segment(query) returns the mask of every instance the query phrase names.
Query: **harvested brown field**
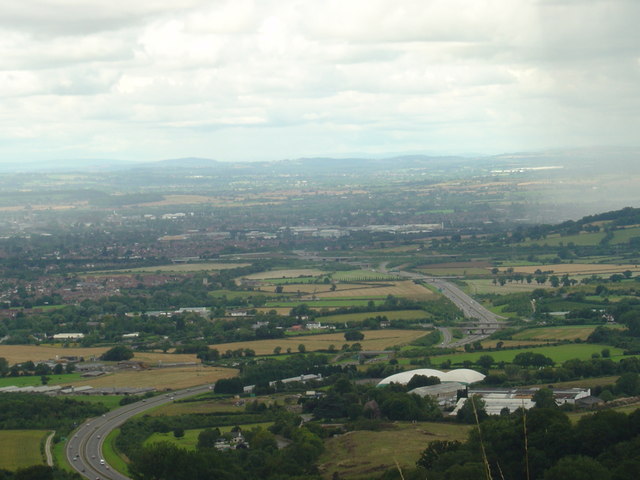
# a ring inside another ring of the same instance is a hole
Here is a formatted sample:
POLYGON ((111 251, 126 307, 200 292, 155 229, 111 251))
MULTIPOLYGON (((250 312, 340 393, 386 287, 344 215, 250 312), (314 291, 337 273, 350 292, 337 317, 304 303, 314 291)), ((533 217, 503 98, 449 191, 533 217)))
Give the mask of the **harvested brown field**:
POLYGON ((422 265, 418 268, 425 269, 434 269, 465 268, 492 268, 491 262, 483 261, 469 261, 467 262, 449 262, 430 264, 422 265))
MULTIPOLYGON (((502 342, 502 349, 505 349, 523 346, 530 346, 545 345, 551 342, 548 340, 484 340, 480 343, 484 349, 496 348, 498 342, 502 342)), ((459 351, 463 351, 463 348, 458 348, 459 351)), ((488 355, 492 355, 492 352, 487 352, 488 355)))
MULTIPOLYGON (((314 294, 327 293, 331 292, 331 285, 324 284, 304 283, 298 284, 283 284, 278 286, 282 287, 282 293, 296 294, 298 292, 304 294, 314 294)), ((335 292, 346 292, 350 293, 353 290, 372 287, 372 285, 360 284, 343 284, 337 283, 335 292)), ((266 292, 274 292, 276 286, 270 284, 261 286, 259 290, 266 292)))
MULTIPOLYGON (((555 274, 594 274, 621 273, 627 270, 634 272, 640 271, 640 266, 633 264, 582 264, 575 263, 571 264, 557 264, 525 266, 516 266, 512 267, 515 272, 530 274, 534 274, 538 270, 545 272, 551 271, 555 274)), ((506 270, 503 267, 502 271, 506 270)))
POLYGON ((407 280, 408 281, 388 282, 384 282, 387 286, 372 286, 364 288, 358 288, 346 290, 340 290, 325 292, 316 295, 320 298, 335 298, 348 296, 349 297, 368 297, 393 295, 397 297, 401 297, 415 299, 422 299, 435 296, 434 292, 423 286, 415 283, 413 281, 407 280))
POLYGON ((199 365, 190 367, 164 368, 141 370, 124 370, 91 379, 82 379, 68 384, 71 385, 89 385, 95 387, 138 387, 142 388, 151 387, 161 390, 166 389, 177 389, 186 388, 207 383, 213 383, 222 378, 236 377, 238 371, 234 369, 215 367, 208 367, 199 365))
POLYGON ((39 345, 41 346, 31 345, 0 345, 0 357, 5 357, 10 364, 26 362, 30 360, 35 362, 58 358, 64 356, 75 356, 84 357, 87 361, 92 357, 96 358, 108 350, 108 347, 86 348, 75 347, 63 348, 59 346, 39 345))
MULTIPOLYGON (((289 347, 292 352, 297 352, 300 344, 305 345, 306 351, 312 351, 328 349, 330 345, 334 345, 338 351, 343 344, 352 342, 346 342, 343 333, 332 333, 334 334, 305 335, 289 337, 278 339, 260 340, 219 344, 214 344, 209 347, 218 349, 221 353, 230 350, 250 348, 258 355, 272 354, 276 347, 281 347, 284 354, 289 347)), ((382 350, 397 345, 401 345, 409 343, 413 340, 427 334, 425 330, 405 330, 384 329, 363 332, 366 338, 359 342, 364 350, 382 350)))
POLYGON ((286 269, 284 270, 275 270, 255 273, 242 278, 257 280, 280 278, 295 278, 300 277, 319 276, 328 273, 318 269, 286 269))
MULTIPOLYGON (((32 345, 0 345, 0 357, 5 357, 10 364, 26 362, 30 360, 35 362, 38 361, 52 360, 66 356, 75 356, 82 357, 89 361, 92 357, 96 359, 110 348, 108 347, 93 347, 89 348, 73 347, 64 348, 60 346, 56 346, 42 345, 38 346, 32 345)), ((155 366, 158 362, 167 363, 193 362, 197 360, 194 354, 175 354, 155 352, 135 352, 133 360, 141 361, 155 366)))

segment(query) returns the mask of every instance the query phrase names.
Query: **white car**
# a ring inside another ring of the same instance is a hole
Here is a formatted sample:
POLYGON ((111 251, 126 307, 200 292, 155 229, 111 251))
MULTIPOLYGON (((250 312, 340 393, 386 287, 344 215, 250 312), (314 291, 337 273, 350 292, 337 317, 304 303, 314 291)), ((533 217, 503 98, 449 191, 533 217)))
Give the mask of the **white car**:
POLYGON ((100 459, 100 465, 105 465, 105 461, 104 459, 100 459))

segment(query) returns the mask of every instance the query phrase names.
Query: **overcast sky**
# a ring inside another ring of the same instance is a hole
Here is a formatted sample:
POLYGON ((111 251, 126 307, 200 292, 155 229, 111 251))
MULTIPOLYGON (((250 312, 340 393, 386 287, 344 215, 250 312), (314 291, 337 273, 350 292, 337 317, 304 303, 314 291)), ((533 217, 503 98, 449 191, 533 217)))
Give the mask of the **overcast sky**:
POLYGON ((600 145, 639 145, 640 119, 640 0, 627 0, 57 0, 0 0, 0 161, 10 162, 66 158, 106 158, 144 160, 196 156, 226 160, 258 160, 358 153, 376 155, 399 152, 458 153, 497 153, 548 148, 600 145))

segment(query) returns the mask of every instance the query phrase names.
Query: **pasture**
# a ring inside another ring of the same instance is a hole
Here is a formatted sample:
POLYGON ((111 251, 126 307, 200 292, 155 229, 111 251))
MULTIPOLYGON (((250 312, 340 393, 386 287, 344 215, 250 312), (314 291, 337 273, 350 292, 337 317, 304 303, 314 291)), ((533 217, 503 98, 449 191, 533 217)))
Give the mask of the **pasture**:
POLYGON ((237 375, 237 370, 228 368, 199 366, 168 368, 163 368, 144 370, 123 370, 98 377, 78 380, 68 384, 77 386, 86 385, 100 388, 127 387, 139 387, 143 388, 150 387, 160 390, 170 389, 175 390, 209 383, 213 383, 222 378, 228 378, 237 375))
POLYGON ((14 470, 26 467, 45 463, 43 456, 40 449, 41 442, 48 436, 50 432, 45 430, 0 430, 0 469, 14 470))
MULTIPOLYGON (((218 344, 210 345, 210 347, 218 349, 221 353, 230 350, 250 348, 255 351, 257 355, 271 355, 276 347, 280 347, 284 353, 289 347, 292 352, 298 352, 298 346, 302 344, 309 351, 327 350, 331 344, 339 351, 343 344, 352 342, 346 342, 342 333, 311 335, 262 340, 218 344)), ((429 332, 422 330, 405 330, 384 329, 380 330, 364 331, 365 338, 357 343, 361 344, 363 350, 381 350, 398 345, 405 345, 429 332)))
POLYGON ((570 344, 554 346, 546 346, 507 350, 501 350, 488 352, 484 351, 455 354, 440 355, 431 357, 431 360, 434 365, 438 365, 443 362, 449 360, 455 365, 459 365, 466 361, 476 362, 481 355, 489 355, 493 357, 495 362, 502 362, 511 363, 513 359, 518 353, 529 352, 542 354, 550 358, 557 364, 575 358, 585 360, 590 358, 595 353, 600 354, 603 348, 608 348, 614 361, 624 358, 622 349, 618 348, 600 345, 581 343, 583 344, 570 344))
POLYGON ((325 451, 319 459, 319 469, 325 479, 332 479, 335 472, 339 472, 340 478, 359 479, 370 479, 378 476, 388 469, 395 467, 396 462, 402 467, 413 468, 421 453, 432 440, 455 440, 462 441, 466 439, 471 426, 458 424, 423 422, 419 423, 395 422, 382 431, 353 431, 325 440, 325 451))

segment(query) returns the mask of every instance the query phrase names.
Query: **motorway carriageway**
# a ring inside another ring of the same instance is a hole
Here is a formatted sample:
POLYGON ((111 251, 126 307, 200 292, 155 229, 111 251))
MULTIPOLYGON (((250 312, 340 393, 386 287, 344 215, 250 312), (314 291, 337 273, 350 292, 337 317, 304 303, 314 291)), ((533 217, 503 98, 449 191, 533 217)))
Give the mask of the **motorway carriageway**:
POLYGON ((176 400, 203 393, 211 390, 212 385, 209 384, 155 396, 130 404, 109 412, 100 417, 93 418, 85 422, 72 432, 67 443, 65 452, 69 464, 84 477, 93 480, 131 480, 129 477, 115 470, 105 461, 102 453, 103 449, 103 444, 108 434, 132 417, 152 408, 169 403, 176 400))

